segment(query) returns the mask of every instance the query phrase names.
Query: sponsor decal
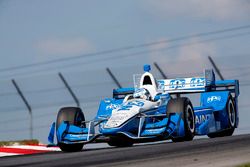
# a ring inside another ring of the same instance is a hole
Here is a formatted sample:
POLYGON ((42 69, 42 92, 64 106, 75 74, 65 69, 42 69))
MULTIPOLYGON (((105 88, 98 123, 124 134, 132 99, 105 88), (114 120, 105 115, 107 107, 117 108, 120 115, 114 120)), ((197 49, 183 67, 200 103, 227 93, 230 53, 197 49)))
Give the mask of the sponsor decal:
POLYGON ((165 82, 163 80, 159 80, 161 81, 158 81, 158 89, 160 90, 164 90, 164 88, 165 82))
POLYGON ((144 106, 144 102, 143 101, 135 100, 136 101, 132 101, 128 102, 122 106, 117 110, 114 110, 114 111, 111 116, 107 123, 104 126, 104 128, 112 128, 120 126, 123 123, 132 117, 136 114, 138 113, 137 107, 142 107, 144 106), (132 107, 135 110, 131 110, 132 107), (128 109, 129 111, 129 112, 127 111, 128 109))
POLYGON ((104 102, 106 103, 110 103, 112 101, 108 99, 105 99, 104 102))
POLYGON ((199 124, 203 123, 209 119, 210 115, 196 115, 195 119, 195 123, 198 124, 199 124))
POLYGON ((130 114, 130 112, 124 112, 120 111, 122 112, 117 112, 111 116, 111 117, 108 121, 104 126, 104 128, 110 128, 119 126, 124 122, 133 116, 133 115, 130 114))
POLYGON ((145 130, 145 134, 149 134, 148 135, 152 134, 152 135, 160 133, 164 130, 165 130, 165 127, 158 129, 149 129, 145 130))
POLYGON ((209 103, 217 101, 221 101, 221 96, 211 96, 207 98, 207 103, 209 103))
POLYGON ((112 109, 113 110, 121 106, 118 104, 111 104, 107 106, 106 105, 106 110, 108 110, 112 109))
POLYGON ((190 87, 198 87, 205 86, 205 78, 192 78, 190 82, 190 87))
POLYGON ((128 103, 122 106, 118 109, 118 111, 125 110, 129 110, 134 106, 140 107, 144 106, 144 102, 136 100, 134 101, 128 102, 128 103))
POLYGON ((87 136, 87 134, 69 134, 69 137, 76 138, 82 138, 87 136))
POLYGON ((156 129, 148 129, 147 132, 150 133, 158 132, 160 130, 156 129))
POLYGON ((169 88, 172 89, 184 88, 185 87, 185 83, 186 83, 185 79, 173 79, 175 80, 171 80, 170 83, 169 88))

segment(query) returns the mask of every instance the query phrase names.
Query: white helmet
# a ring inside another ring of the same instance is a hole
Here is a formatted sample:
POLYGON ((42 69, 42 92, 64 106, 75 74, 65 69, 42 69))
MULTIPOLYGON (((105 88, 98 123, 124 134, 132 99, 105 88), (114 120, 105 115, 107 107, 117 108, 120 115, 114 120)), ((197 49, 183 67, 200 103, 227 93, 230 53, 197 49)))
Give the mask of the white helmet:
POLYGON ((139 88, 141 89, 137 89, 134 93, 133 96, 134 98, 138 98, 147 100, 151 100, 151 96, 148 90, 144 88, 139 88))

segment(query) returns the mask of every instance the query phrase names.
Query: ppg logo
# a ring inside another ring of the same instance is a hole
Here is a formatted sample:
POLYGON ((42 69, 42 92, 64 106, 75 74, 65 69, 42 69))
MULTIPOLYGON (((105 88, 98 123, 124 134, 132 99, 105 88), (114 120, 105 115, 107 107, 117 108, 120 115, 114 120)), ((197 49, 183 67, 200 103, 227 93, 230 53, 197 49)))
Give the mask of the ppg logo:
POLYGON ((134 106, 140 107, 144 106, 144 103, 140 101, 136 101, 138 100, 130 102, 129 102, 125 105, 121 106, 118 110, 118 111, 129 110, 134 106))
POLYGON ((111 104, 107 106, 106 105, 106 110, 108 110, 112 109, 113 110, 121 106, 117 104, 111 104))
POLYGON ((164 81, 160 80, 159 82, 158 80, 158 89, 160 90, 164 90, 164 83, 165 85, 164 81))
POLYGON ((221 101, 221 96, 211 96, 207 98, 207 103, 209 103, 217 101, 221 101))
POLYGON ((205 86, 205 79, 203 78, 192 78, 190 82, 190 87, 198 87, 205 86))
POLYGON ((178 79, 176 80, 172 80, 171 79, 169 88, 172 89, 184 88, 185 86, 185 82, 187 82, 183 79, 178 79))

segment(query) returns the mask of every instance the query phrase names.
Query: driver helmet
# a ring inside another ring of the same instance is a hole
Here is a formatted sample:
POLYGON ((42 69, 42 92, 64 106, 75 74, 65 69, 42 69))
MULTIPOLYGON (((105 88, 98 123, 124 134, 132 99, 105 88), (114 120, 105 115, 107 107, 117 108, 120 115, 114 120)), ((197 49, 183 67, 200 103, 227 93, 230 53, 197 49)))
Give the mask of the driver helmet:
POLYGON ((141 89, 137 89, 134 93, 133 96, 134 98, 138 98, 147 100, 151 100, 151 98, 150 94, 148 90, 144 88, 139 88, 141 89))

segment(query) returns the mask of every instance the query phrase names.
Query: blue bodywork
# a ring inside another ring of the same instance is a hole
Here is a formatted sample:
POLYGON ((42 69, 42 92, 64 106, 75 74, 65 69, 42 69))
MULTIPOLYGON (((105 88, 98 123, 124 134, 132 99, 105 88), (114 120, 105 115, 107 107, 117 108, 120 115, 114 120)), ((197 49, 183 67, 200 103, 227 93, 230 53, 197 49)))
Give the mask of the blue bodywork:
MULTIPOLYGON (((113 98, 108 98, 101 101, 95 118, 90 121, 84 121, 87 125, 85 128, 71 125, 67 122, 62 122, 56 131, 54 122, 52 125, 51 130, 48 138, 50 143, 54 143, 54 134, 56 134, 58 143, 74 144, 75 143, 87 143, 92 142, 102 136, 107 136, 107 137, 120 135, 126 137, 135 141, 139 141, 145 139, 167 139, 180 137, 185 135, 184 121, 182 115, 177 113, 168 113, 167 106, 172 94, 181 94, 186 93, 184 88, 179 92, 170 93, 166 92, 158 94, 155 98, 162 101, 161 105, 139 113, 135 115, 118 127, 112 128, 105 128, 105 125, 112 114, 112 111, 117 108, 122 106, 125 96, 134 93, 135 88, 122 88, 113 90, 113 98)), ((200 106, 194 107, 195 123, 195 135, 206 135, 226 129, 229 125, 228 119, 227 106, 228 98, 232 96, 236 113, 236 120, 235 129, 239 124, 238 109, 239 80, 233 80, 215 81, 214 74, 211 70, 205 72, 205 78, 194 78, 190 80, 190 84, 193 88, 188 89, 193 91, 190 93, 200 93, 200 106), (198 87, 204 85, 204 87, 198 87)), ((170 88, 183 88, 185 81, 184 79, 178 79, 180 84, 175 87, 176 80, 170 80, 170 88)), ((160 90, 163 85, 163 81, 159 79, 158 84, 160 90)), ((145 67, 148 72, 151 67, 145 67)))

